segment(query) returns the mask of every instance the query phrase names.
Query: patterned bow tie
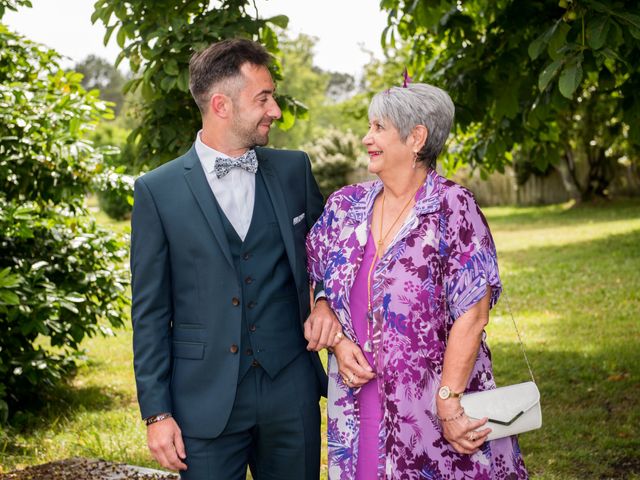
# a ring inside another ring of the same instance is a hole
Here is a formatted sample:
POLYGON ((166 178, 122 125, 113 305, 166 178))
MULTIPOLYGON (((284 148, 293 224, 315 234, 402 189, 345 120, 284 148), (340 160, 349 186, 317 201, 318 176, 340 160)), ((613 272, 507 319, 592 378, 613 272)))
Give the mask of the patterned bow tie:
POLYGON ((258 163, 255 150, 251 149, 241 156, 236 158, 222 157, 217 157, 215 163, 215 171, 217 178, 221 178, 228 174, 231 169, 238 167, 255 174, 258 168, 258 163))

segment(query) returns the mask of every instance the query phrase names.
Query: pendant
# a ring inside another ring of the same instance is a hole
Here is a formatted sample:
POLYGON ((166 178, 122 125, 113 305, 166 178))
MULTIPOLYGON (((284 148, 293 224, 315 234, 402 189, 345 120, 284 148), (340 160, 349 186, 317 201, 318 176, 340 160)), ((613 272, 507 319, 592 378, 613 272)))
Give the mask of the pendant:
POLYGON ((370 353, 373 351, 372 344, 371 340, 367 340, 364 345, 363 350, 366 352, 370 353))

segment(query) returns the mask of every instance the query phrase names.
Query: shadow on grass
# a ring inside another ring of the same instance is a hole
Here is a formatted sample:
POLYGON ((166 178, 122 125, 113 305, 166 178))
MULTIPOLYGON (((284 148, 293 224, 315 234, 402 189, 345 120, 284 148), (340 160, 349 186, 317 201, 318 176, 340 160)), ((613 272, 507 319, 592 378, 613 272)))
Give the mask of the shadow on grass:
MULTIPOLYGON (((640 422, 640 328, 638 317, 640 310, 640 229, 628 233, 556 247, 545 247, 507 252, 500 259, 510 267, 503 272, 503 279, 520 331, 524 331, 528 354, 542 397, 543 429, 522 435, 521 445, 533 478, 566 479, 615 479, 638 478, 640 472, 640 438, 636 430, 640 422)), ((492 350, 497 382, 501 385, 529 380, 527 370, 510 321, 491 331, 487 340, 492 350)), ((504 297, 495 312, 509 319, 504 297)))
POLYGON ((587 223, 597 223, 640 218, 640 199, 633 198, 608 201, 596 204, 582 204, 568 207, 563 204, 544 207, 515 207, 511 208, 505 207, 483 209, 492 228, 499 228, 503 230, 510 230, 524 228, 531 230, 538 228, 548 228, 556 226, 562 226, 587 223))
MULTIPOLYGON (((607 347, 589 354, 579 351, 556 351, 527 349, 541 395, 543 418, 543 429, 521 435, 520 441, 527 465, 533 478, 590 479, 625 479, 640 474, 640 441, 637 434, 637 427, 640 423, 640 385, 637 378, 640 373, 640 358, 636 343, 630 339, 626 345, 619 346, 613 351, 607 347)), ((519 348, 516 344, 491 344, 496 378, 499 386, 528 380, 527 370, 519 348)))
POLYGON ((50 428, 80 412, 107 411, 129 404, 130 400, 128 395, 123 392, 108 388, 100 388, 96 386, 79 387, 70 385, 57 387, 41 398, 14 407, 14 413, 9 422, 9 428, 15 432, 30 434, 42 428, 50 428))

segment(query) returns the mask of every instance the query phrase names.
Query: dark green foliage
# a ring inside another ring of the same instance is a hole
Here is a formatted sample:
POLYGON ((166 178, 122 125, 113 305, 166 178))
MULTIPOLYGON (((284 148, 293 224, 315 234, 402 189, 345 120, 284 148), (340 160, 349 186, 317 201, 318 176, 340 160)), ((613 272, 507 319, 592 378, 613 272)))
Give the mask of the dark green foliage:
POLYGON ((26 407, 30 402, 43 398, 49 388, 67 379, 81 353, 80 343, 88 335, 110 332, 109 326, 121 326, 125 317, 127 276, 123 267, 126 251, 124 243, 113 234, 96 226, 84 206, 84 197, 91 189, 111 183, 120 183, 117 176, 105 169, 102 156, 84 137, 95 122, 110 113, 96 92, 87 92, 80 86, 81 74, 59 70, 59 57, 55 52, 13 33, 0 23, 0 332, 0 414, 5 417, 12 407, 26 407))
MULTIPOLYGON (((277 36, 270 25, 286 28, 288 20, 284 15, 262 20, 253 18, 247 8, 253 8, 248 0, 224 0, 215 7, 199 0, 164 0, 156 2, 141 0, 97 0, 92 22, 100 20, 107 28, 105 43, 114 35, 122 51, 116 63, 128 59, 134 78, 125 85, 125 92, 140 88, 144 102, 139 126, 133 130, 130 139, 138 148, 136 170, 159 165, 185 152, 192 144, 196 133, 201 127, 201 117, 188 89, 188 62, 193 53, 207 47, 213 42, 232 37, 259 39, 271 54, 279 55, 277 36)), ((294 124, 296 116, 307 111, 304 106, 289 97, 280 96, 278 100, 284 114, 278 125, 286 130, 294 124)), ((277 59, 272 66, 272 75, 276 81, 281 80, 281 68, 277 59)))
POLYGON ((460 145, 456 152, 467 156, 464 160, 487 171, 502 170, 514 155, 520 155, 539 172, 545 172, 549 166, 564 161, 576 188, 583 198, 604 194, 615 173, 618 159, 626 155, 636 157, 640 139, 640 14, 636 1, 550 0, 535 2, 524 0, 488 0, 419 2, 400 0, 382 0, 381 7, 389 11, 389 24, 383 36, 384 43, 393 49, 397 38, 411 47, 412 69, 417 78, 442 86, 450 92, 457 106, 455 139, 460 145))

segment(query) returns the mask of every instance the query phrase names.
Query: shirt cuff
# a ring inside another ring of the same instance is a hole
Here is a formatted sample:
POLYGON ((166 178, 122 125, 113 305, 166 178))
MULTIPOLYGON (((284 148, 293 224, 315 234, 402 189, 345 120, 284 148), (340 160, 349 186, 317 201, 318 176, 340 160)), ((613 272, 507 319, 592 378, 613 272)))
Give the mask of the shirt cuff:
POLYGON ((324 290, 320 290, 315 294, 314 301, 314 305, 321 299, 326 299, 326 295, 324 290))

